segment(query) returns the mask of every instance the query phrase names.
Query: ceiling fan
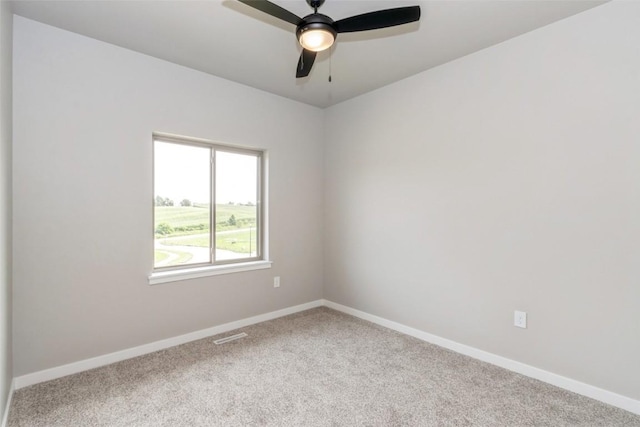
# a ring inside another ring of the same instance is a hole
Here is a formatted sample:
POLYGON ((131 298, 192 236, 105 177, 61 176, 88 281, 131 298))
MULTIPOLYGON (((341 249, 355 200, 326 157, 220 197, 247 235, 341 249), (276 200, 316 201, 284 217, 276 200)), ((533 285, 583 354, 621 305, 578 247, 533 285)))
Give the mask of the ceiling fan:
POLYGON ((317 52, 322 51, 332 46, 338 34, 343 33, 372 30, 395 26, 418 21, 420 17, 420 6, 403 7, 376 11, 358 15, 336 21, 325 15, 318 13, 318 8, 322 6, 325 0, 305 0, 315 12, 302 18, 267 0, 238 0, 238 1, 286 22, 296 25, 296 36, 303 49, 296 70, 296 77, 299 78, 308 76, 316 57, 317 52))

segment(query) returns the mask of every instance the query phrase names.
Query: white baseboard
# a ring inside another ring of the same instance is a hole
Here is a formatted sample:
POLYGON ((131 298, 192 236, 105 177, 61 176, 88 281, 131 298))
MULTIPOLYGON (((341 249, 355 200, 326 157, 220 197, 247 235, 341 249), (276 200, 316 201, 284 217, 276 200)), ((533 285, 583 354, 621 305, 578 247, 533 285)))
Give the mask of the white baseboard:
POLYGON ((322 300, 318 300, 307 303, 247 318, 171 338, 154 342, 104 355, 24 375, 14 378, 15 390, 21 388, 73 374, 154 352, 233 330, 303 311, 324 305, 322 300))
POLYGON ((556 374, 519 362, 450 340, 395 322, 327 300, 323 300, 323 305, 328 307, 396 331, 459 353, 553 385, 640 415, 640 401, 556 374))
POLYGON ((2 427, 6 427, 8 424, 8 420, 13 394, 14 394, 15 380, 12 380, 9 390, 7 398, 6 407, 5 405, 4 413, 2 416, 2 421, 0 425, 2 427))
POLYGON ((232 322, 206 329, 112 353, 17 377, 13 380, 3 420, 1 427, 5 427, 13 391, 31 385, 73 374, 172 347, 178 345, 292 314, 321 306, 325 306, 416 338, 500 367, 600 401, 640 415, 640 401, 538 368, 444 338, 368 313, 326 300, 317 300, 311 302, 256 316, 232 322))

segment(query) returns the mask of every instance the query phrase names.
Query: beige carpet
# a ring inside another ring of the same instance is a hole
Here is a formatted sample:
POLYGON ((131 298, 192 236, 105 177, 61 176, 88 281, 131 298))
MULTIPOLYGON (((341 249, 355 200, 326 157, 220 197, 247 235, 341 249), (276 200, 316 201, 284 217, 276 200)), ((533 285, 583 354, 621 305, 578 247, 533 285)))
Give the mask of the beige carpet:
POLYGON ((630 413, 464 356, 326 308, 319 308, 241 329, 248 337, 222 345, 215 345, 210 338, 19 390, 15 394, 10 412, 9 427, 46 426, 244 426, 255 425, 290 426, 640 426, 640 417, 630 413))

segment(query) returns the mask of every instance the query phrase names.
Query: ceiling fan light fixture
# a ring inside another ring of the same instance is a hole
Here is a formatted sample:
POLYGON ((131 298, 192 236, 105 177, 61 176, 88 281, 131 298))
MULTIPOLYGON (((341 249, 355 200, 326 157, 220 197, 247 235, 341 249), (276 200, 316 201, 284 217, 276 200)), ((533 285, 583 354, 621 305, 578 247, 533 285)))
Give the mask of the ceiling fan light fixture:
POLYGON ((304 49, 315 52, 319 52, 327 49, 333 45, 337 34, 333 27, 324 23, 309 23, 309 24, 299 27, 297 31, 298 40, 304 49))
POLYGON ((322 51, 332 46, 334 42, 335 38, 330 32, 322 29, 313 29, 304 32, 300 35, 299 42, 305 49, 317 52, 322 51))

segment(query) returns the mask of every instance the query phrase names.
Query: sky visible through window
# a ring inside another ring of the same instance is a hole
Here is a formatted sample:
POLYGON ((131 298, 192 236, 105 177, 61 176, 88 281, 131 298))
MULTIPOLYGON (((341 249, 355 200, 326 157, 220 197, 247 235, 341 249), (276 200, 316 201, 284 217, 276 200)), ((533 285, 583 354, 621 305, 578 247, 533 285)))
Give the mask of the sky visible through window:
MULTIPOLYGON (((155 142, 155 196, 160 196, 171 199, 177 204, 186 199, 194 203, 208 204, 210 200, 210 188, 209 149, 204 147, 186 145, 161 142, 155 142)), ((217 151, 216 172, 217 177, 216 193, 217 203, 222 204, 232 203, 237 204, 256 203, 256 186, 257 178, 256 157, 242 154, 217 151)))

